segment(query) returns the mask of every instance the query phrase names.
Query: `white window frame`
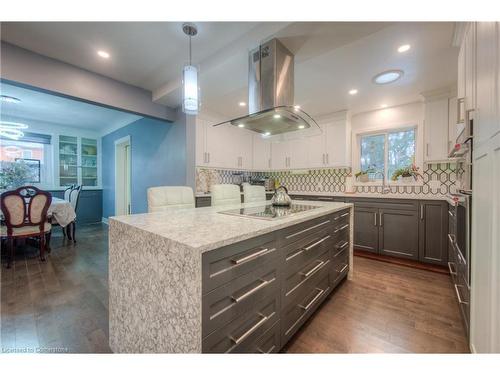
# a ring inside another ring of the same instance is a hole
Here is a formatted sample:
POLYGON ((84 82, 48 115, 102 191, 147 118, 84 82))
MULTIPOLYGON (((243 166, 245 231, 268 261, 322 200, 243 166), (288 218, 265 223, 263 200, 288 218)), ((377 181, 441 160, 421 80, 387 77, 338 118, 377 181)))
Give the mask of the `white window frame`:
MULTIPOLYGON (((388 185, 402 185, 409 186, 413 185, 420 186, 424 183, 421 179, 409 183, 401 181, 392 181, 388 175, 387 177, 388 149, 388 134, 396 132, 411 130, 415 130, 415 163, 422 173, 423 161, 423 157, 419 146, 422 142, 421 138, 422 132, 419 130, 420 126, 416 123, 388 127, 382 129, 364 130, 353 134, 354 138, 353 163, 353 175, 361 170, 361 138, 364 136, 385 135, 385 141, 384 145, 385 149, 384 156, 384 173, 387 186, 388 185)), ((354 179, 354 186, 365 186, 370 185, 379 186, 384 182, 380 177, 376 179, 368 182, 360 182, 354 179)))

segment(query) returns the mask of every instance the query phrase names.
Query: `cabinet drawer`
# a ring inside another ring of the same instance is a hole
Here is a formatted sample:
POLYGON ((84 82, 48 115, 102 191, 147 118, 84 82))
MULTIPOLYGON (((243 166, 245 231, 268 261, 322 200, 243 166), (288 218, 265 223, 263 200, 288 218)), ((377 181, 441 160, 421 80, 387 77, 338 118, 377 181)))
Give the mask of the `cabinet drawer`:
POLYGON ((279 275, 277 268, 278 263, 277 260, 273 260, 263 268, 255 270, 217 288, 203 296, 202 308, 203 316, 202 320, 203 334, 204 338, 213 331, 219 328, 228 322, 249 311, 257 301, 274 296, 279 295, 280 291, 279 275))
POLYGON ((333 219, 331 215, 327 215, 306 222, 298 224, 288 228, 283 229, 280 233, 280 242, 281 246, 285 246, 301 239, 305 236, 309 236, 327 228, 332 228, 333 219))
POLYGON ((331 291, 330 282, 330 274, 327 269, 324 269, 318 276, 317 282, 309 284, 306 293, 299 298, 295 298, 291 304, 282 310, 281 325, 281 345, 284 345, 310 316, 331 291))
POLYGON ((248 353, 259 353, 263 354, 272 353, 277 353, 280 349, 280 325, 279 320, 275 325, 268 330, 260 337, 254 342, 248 346, 248 353))
POLYGON ((331 234, 330 235, 326 229, 306 237, 286 247, 282 250, 284 267, 284 274, 288 276, 299 271, 307 264, 313 260, 316 259, 327 250, 333 247, 333 238, 331 234))
POLYGON ((253 308, 246 314, 235 319, 225 326, 212 333, 202 341, 202 353, 224 353, 233 352, 238 353, 247 352, 251 346, 251 344, 278 321, 280 308, 279 301, 279 295, 277 294, 271 298, 265 299, 255 303, 253 308))
POLYGON ((345 225, 345 224, 349 224, 350 214, 350 209, 347 209, 333 214, 333 220, 335 229, 337 229, 345 225))
POLYGON ((330 276, 332 288, 336 286, 347 274, 349 270, 349 251, 344 251, 338 254, 338 256, 333 259, 332 266, 330 270, 331 276, 330 276))
POLYGON ((348 237, 345 239, 340 241, 336 244, 333 247, 332 256, 332 260, 335 261, 335 259, 340 259, 347 254, 348 256, 349 250, 349 246, 350 242, 348 237))
POLYGON ((307 293, 310 284, 314 282, 318 274, 322 273, 322 271, 329 268, 331 263, 329 250, 327 250, 317 258, 303 266, 300 270, 287 276, 284 281, 283 290, 283 297, 282 302, 283 306, 286 306, 294 300, 307 293))
POLYGON ((209 252, 203 254, 202 272, 203 276, 202 288, 204 294, 240 276, 262 267, 274 261, 278 258, 278 252, 273 233, 262 236, 228 246, 209 252))

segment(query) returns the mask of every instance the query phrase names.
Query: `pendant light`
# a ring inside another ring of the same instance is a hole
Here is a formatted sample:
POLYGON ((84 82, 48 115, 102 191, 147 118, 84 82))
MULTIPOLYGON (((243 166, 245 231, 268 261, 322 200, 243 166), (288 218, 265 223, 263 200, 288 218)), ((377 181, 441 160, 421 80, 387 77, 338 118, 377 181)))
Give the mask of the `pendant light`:
POLYGON ((183 67, 183 76, 182 83, 183 87, 182 108, 183 112, 187 114, 194 115, 198 114, 199 103, 198 82, 198 70, 196 66, 192 65, 191 58, 191 38, 197 34, 197 28, 195 24, 191 23, 184 23, 182 27, 183 31, 189 38, 189 63, 183 67))

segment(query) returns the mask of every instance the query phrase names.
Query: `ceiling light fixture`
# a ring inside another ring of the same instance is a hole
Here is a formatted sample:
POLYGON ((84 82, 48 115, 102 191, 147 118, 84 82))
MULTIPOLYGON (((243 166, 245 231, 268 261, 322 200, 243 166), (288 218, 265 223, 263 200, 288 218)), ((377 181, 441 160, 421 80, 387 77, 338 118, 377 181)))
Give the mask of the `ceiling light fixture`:
POLYGON ((97 51, 97 54, 101 57, 107 59, 111 56, 110 55, 108 52, 102 50, 98 50, 100 51, 97 51))
POLYGON ((300 125, 299 124, 298 129, 304 129, 305 127, 305 125, 300 125))
POLYGON ((239 102, 239 106, 242 107, 246 106, 246 103, 244 102, 239 102))
POLYGON ((266 137, 269 136, 270 136, 271 133, 270 132, 266 132, 262 135, 266 137))
POLYGON ((13 140, 17 140, 23 137, 25 135, 24 134, 21 129, 27 129, 28 125, 21 123, 3 121, 1 122, 0 123, 0 136, 2 136, 13 140))
POLYGON ((281 115, 279 114, 274 114, 273 117, 274 118, 276 119, 281 118, 281 115))
POLYGON ((401 78, 404 74, 405 73, 401 70, 390 70, 379 73, 373 79, 374 83, 383 85, 384 84, 388 84, 396 81, 401 78))
POLYGON ((0 98, 1 102, 8 103, 20 103, 21 101, 21 99, 14 97, 5 95, 1 95, 0 98))
POLYGON ((358 90, 356 89, 351 89, 349 92, 350 95, 356 95, 358 92, 358 90))
POLYGON ((198 114, 199 105, 198 86, 198 71, 197 67, 193 66, 191 60, 192 51, 191 44, 191 40, 193 36, 197 35, 197 28, 195 24, 191 23, 184 23, 182 26, 183 31, 189 38, 189 61, 188 65, 185 65, 183 69, 183 86, 182 109, 184 113, 192 115, 198 114))
POLYGON ((243 128, 246 126, 242 123, 241 123, 239 124, 238 125, 239 128, 243 128))
POLYGON ((295 105, 294 108, 296 111, 300 109, 302 107, 299 105, 295 105))
POLYGON ((401 45, 398 49, 398 52, 401 53, 408 51, 411 47, 409 44, 403 44, 405 45, 401 45))

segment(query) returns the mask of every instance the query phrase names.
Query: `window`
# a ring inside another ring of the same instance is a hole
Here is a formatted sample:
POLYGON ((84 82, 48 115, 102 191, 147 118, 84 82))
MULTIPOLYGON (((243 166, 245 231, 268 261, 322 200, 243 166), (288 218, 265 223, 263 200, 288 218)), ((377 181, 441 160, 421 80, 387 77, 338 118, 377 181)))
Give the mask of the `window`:
POLYGON ((416 151, 416 129, 414 128, 401 129, 382 133, 360 135, 360 171, 367 171, 370 179, 382 179, 383 174, 389 182, 396 169, 407 167, 414 163, 416 151))
POLYGON ((13 171, 4 178, 9 180, 3 181, 0 183, 6 187, 13 188, 12 184, 29 183, 47 185, 51 184, 51 169, 50 149, 51 137, 39 134, 26 132, 24 137, 17 140, 1 137, 0 142, 0 161, 2 170, 9 170, 13 171), (14 163, 22 163, 22 166, 14 167, 14 163))

